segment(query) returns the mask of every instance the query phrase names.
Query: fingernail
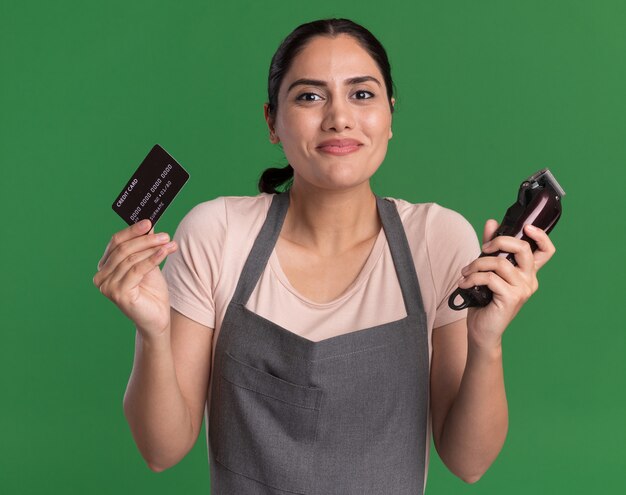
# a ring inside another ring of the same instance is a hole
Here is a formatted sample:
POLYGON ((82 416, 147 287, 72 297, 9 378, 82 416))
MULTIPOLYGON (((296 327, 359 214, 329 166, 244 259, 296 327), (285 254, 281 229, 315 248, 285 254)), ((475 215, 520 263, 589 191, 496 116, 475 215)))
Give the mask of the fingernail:
POLYGON ((166 233, 159 233, 157 236, 157 240, 160 242, 165 242, 169 240, 169 235, 166 233))
POLYGON ((138 228, 142 230, 149 226, 149 220, 145 219, 137 223, 138 228))
POLYGON ((532 231, 537 231, 540 229, 537 227, 533 225, 529 224, 525 226, 527 227, 532 231))
POLYGON ((483 251, 484 249, 488 249, 491 244, 491 241, 489 241, 485 242, 482 246, 483 251))
POLYGON ((465 279, 465 277, 460 277, 457 282, 457 285, 460 285, 465 279))
POLYGON ((463 268, 462 269, 461 271, 463 275, 467 275, 466 274, 468 270, 468 267, 467 266, 463 268))

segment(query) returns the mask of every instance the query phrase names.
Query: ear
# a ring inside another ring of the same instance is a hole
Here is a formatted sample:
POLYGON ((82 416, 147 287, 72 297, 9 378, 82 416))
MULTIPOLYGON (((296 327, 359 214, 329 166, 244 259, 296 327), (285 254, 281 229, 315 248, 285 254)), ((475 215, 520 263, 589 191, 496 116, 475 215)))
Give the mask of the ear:
MULTIPOLYGON (((390 123, 389 134, 388 139, 391 139, 393 135, 391 124, 390 123)), ((391 104, 395 111, 395 102, 396 102, 395 98, 392 97, 391 100, 391 104)), ((393 119, 393 111, 392 113, 392 121, 393 119)))
POLYGON ((276 134, 274 128, 274 121, 272 117, 269 112, 269 104, 265 102, 264 107, 264 115, 269 131, 269 139, 272 144, 276 144, 280 142, 280 140, 276 134))

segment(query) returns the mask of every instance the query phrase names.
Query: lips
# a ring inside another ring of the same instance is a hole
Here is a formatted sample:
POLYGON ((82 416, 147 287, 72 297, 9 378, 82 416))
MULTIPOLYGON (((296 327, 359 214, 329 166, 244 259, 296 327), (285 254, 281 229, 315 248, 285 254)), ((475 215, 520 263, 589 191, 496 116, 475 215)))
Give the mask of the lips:
POLYGON ((336 155, 343 155, 351 153, 357 151, 362 145, 362 143, 356 140, 352 139, 332 139, 324 141, 317 146, 317 149, 322 152, 331 154, 336 155))

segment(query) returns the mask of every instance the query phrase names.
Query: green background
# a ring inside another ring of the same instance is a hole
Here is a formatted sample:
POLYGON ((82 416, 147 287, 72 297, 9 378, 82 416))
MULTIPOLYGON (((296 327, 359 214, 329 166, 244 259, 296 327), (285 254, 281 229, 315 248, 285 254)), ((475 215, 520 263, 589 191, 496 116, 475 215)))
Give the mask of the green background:
POLYGON ((540 289, 506 331, 505 370, 510 407, 510 431, 502 454, 476 485, 462 484, 432 454, 428 494, 619 493, 626 485, 626 380, 624 323, 617 310, 623 299, 626 130, 626 5, 623 1, 529 0, 385 2, 337 0, 308 4, 292 1, 222 2, 84 1, 1 1, 0 10, 0 147, 2 183, 0 397, 0 492, 10 494, 209 493, 209 481, 204 430, 193 451, 175 467, 157 475, 146 468, 133 442, 122 412, 122 398, 132 364, 134 327, 91 283, 97 263, 112 233, 124 226, 109 205, 154 143, 160 143, 191 173, 191 180, 158 225, 172 234, 183 215, 196 203, 222 195, 251 195, 261 169, 285 162, 279 148, 270 145, 262 113, 269 60, 282 38, 299 23, 323 17, 348 17, 367 26, 388 48, 397 88, 397 109, 388 157, 373 182, 376 193, 417 202, 435 201, 464 214, 480 234, 485 218, 500 218, 514 199, 521 180, 548 165, 566 191, 563 217, 552 235, 558 253, 540 273, 540 289))

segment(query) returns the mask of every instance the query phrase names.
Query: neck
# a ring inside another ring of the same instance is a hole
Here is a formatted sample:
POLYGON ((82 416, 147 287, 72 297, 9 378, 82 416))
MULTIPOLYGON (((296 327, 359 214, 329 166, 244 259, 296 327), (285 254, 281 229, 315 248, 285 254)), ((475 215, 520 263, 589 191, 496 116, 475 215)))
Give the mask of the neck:
POLYGON ((295 179, 290 192, 290 204, 281 235, 286 240, 328 255, 344 251, 377 235, 381 227, 376 205, 376 199, 370 187, 369 181, 353 188, 342 190, 332 190, 320 189, 313 186, 301 184, 295 179))

